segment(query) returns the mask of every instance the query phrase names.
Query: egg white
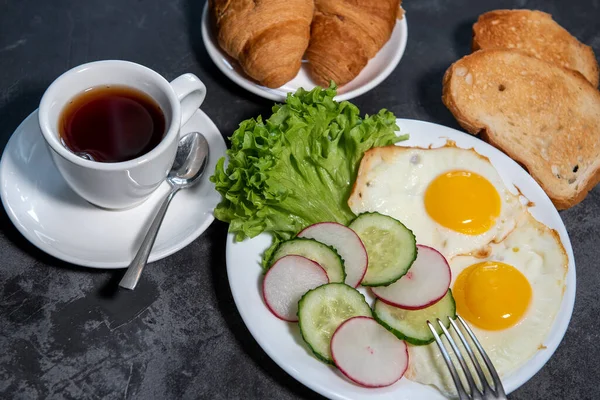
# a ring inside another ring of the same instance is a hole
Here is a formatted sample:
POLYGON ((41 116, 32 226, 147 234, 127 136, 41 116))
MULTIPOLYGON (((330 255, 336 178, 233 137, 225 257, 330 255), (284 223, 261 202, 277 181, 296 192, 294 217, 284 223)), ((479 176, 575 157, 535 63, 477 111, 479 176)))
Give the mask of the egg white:
POLYGON ((517 195, 510 192, 506 187, 500 176, 487 158, 480 155, 472 149, 461 149, 450 144, 442 148, 428 149, 393 146, 371 149, 364 156, 360 166, 357 179, 347 204, 356 215, 365 212, 377 212, 394 217, 406 225, 415 235, 418 243, 434 247, 447 257, 474 252, 492 241, 500 242, 513 230, 519 217, 526 212, 526 208, 521 204, 517 195), (439 175, 454 170, 462 170, 474 172, 486 178, 495 188, 501 198, 501 210, 495 224, 486 232, 476 235, 468 235, 444 227, 431 218, 425 208, 424 195, 430 183, 439 175))
MULTIPOLYGON (((453 258, 450 262, 453 277, 451 288, 460 272, 469 266, 484 261, 500 261, 514 267, 524 274, 532 287, 532 296, 530 304, 523 318, 515 325, 507 329, 496 331, 488 331, 469 324, 494 365, 500 376, 506 376, 521 366, 538 351, 543 351, 543 344, 561 304, 565 283, 568 261, 565 250, 556 233, 526 213, 520 220, 517 227, 503 242, 489 245, 486 257, 460 256, 453 258)), ((448 397, 457 397, 456 389, 436 343, 425 346, 409 346, 410 364, 405 377, 423 384, 433 385, 448 397)))

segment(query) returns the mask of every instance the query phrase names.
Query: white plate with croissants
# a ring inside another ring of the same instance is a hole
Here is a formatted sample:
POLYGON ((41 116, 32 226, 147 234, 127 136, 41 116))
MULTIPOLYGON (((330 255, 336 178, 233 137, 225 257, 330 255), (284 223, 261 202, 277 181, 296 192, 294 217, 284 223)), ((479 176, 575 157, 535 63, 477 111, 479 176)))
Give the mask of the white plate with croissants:
POLYGON ((332 80, 338 87, 337 101, 352 99, 374 88, 392 73, 402 57, 407 43, 407 24, 400 0, 365 0, 349 2, 342 0, 274 0, 258 2, 247 0, 209 0, 204 8, 202 24, 203 40, 208 53, 218 68, 230 79, 248 91, 273 101, 283 101, 289 92, 294 92, 301 87, 309 91, 317 85, 327 87, 332 80))

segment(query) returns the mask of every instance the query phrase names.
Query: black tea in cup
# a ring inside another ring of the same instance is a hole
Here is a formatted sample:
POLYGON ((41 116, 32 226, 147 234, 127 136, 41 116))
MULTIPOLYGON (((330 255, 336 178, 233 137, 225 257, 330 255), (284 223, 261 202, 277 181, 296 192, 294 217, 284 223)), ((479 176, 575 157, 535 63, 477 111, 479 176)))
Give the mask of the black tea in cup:
POLYGON ((166 130, 166 123, 164 114, 157 102, 144 92, 130 87, 117 85, 111 86, 93 87, 74 97, 62 111, 59 120, 59 131, 61 140, 66 147, 75 153, 97 162, 122 162, 137 158, 151 151, 161 142, 166 130))

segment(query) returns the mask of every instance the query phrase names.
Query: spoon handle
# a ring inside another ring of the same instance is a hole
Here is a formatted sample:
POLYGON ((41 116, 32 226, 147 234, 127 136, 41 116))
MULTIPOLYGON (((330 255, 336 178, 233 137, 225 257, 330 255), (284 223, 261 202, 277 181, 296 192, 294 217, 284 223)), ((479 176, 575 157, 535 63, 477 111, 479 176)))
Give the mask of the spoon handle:
POLYGON ((172 199, 179 189, 174 187, 163 201, 136 255, 130 264, 125 274, 118 285, 127 289, 133 290, 136 286, 143 270, 146 264, 163 220, 169 205, 172 199))

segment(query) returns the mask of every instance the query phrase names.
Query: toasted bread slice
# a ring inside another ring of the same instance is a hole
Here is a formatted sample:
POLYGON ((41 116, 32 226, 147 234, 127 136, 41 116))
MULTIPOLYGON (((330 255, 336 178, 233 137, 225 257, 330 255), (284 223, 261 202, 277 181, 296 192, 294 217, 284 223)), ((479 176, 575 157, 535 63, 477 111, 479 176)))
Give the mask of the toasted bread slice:
POLYGON ((495 10, 481 15, 473 27, 473 33, 472 46, 473 50, 498 48, 517 49, 524 51, 536 57, 563 67, 579 71, 595 88, 599 85, 599 72, 598 63, 591 47, 581 43, 567 31, 552 19, 551 15, 543 12, 530 10, 495 10))
POLYGON ((515 50, 480 50, 457 61, 446 71, 443 82, 443 101, 464 129, 473 134, 481 134, 484 140, 503 151, 526 168, 552 200, 558 209, 564 209, 579 203, 600 180, 600 93, 578 72, 565 69, 515 50))

